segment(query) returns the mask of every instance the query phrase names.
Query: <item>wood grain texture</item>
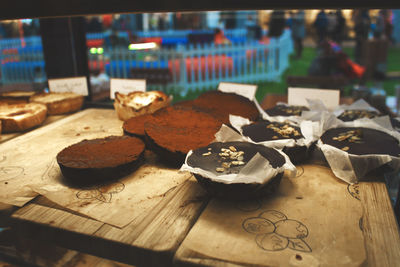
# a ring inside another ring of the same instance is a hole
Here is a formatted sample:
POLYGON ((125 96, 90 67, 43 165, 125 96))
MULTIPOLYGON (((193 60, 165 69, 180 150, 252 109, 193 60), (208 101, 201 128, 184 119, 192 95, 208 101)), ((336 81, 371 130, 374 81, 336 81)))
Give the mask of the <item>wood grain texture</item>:
POLYGON ((4 265, 2 265, 0 261, 0 266, 21 266, 32 265, 42 267, 46 267, 50 266, 57 267, 83 267, 81 266, 90 267, 124 267, 133 266, 99 257, 60 247, 50 243, 47 243, 36 240, 28 239, 14 233, 12 250, 11 248, 7 251, 0 246, 0 251, 5 257, 4 265))
POLYGON ((359 185, 360 189, 360 197, 363 209, 363 231, 368 259, 368 266, 398 266, 400 262, 400 239, 398 225, 394 215, 392 205, 388 195, 387 188, 384 181, 361 182, 359 185))
POLYGON ((118 120, 113 110, 88 109, 83 111, 79 112, 45 126, 39 128, 0 144, 0 181, 2 186, 0 188, 0 202, 17 206, 21 206, 34 198, 38 193, 33 190, 35 186, 45 183, 49 184, 49 179, 55 179, 50 167, 57 164, 55 160, 57 153, 67 146, 85 139, 99 138, 111 135, 118 135, 122 134, 122 122, 118 120))
POLYGON ((356 266, 363 265, 367 259, 363 234, 359 226, 362 210, 357 188, 349 187, 345 183, 334 177, 329 168, 315 165, 298 166, 299 176, 295 178, 285 177, 282 181, 279 191, 271 197, 261 200, 260 204, 254 203, 247 208, 238 210, 237 204, 212 200, 203 212, 179 248, 174 258, 174 265, 179 266, 304 266, 356 266), (286 239, 281 237, 293 237, 288 227, 285 234, 279 229, 286 219, 287 226, 296 221, 308 229, 302 239, 303 243, 296 241, 296 246, 290 246, 290 238, 288 247, 280 247, 286 239), (277 222, 270 219, 273 212, 286 215, 285 219, 277 222), (268 242, 267 236, 271 236, 271 232, 276 234, 270 239, 274 243, 268 242), (264 224, 259 228, 255 227, 261 220, 264 224), (252 222, 246 225, 245 221, 252 222), (275 226, 270 229, 271 223, 275 226), (269 222, 264 220, 268 217, 269 222))
POLYGON ((14 226, 22 235, 35 239, 54 243, 60 246, 111 259, 127 263, 148 266, 167 266, 171 264, 173 255, 202 210, 206 200, 204 192, 194 180, 190 179, 176 188, 167 193, 156 207, 146 211, 142 217, 136 219, 122 229, 105 224, 95 220, 72 213, 66 209, 40 198, 20 209, 12 215, 14 226))

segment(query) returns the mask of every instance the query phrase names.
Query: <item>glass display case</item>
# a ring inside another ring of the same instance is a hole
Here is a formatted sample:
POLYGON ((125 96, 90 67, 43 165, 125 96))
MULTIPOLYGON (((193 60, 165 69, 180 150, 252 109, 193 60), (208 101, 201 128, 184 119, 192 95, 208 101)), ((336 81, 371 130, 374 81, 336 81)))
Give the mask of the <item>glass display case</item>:
POLYGON ((284 1, 278 3, 254 1, 151 2, 61 1, 8 1, 0 11, 0 252, 0 261, 17 265, 60 266, 90 265, 143 266, 225 266, 359 265, 394 266, 400 259, 399 217, 400 121, 398 117, 400 82, 400 3, 341 1, 332 3, 284 1))

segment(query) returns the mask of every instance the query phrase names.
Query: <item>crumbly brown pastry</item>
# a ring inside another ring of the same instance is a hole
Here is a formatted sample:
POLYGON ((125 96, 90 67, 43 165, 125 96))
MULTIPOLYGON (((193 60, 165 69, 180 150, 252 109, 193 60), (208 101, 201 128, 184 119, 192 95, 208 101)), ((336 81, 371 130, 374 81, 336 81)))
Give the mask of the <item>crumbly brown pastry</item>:
POLYGON ((48 115, 57 115, 64 114, 76 111, 81 109, 84 100, 84 96, 78 94, 68 92, 64 93, 44 93, 32 96, 30 99, 30 102, 39 103, 46 105, 48 110, 48 115))
POLYGON ((2 123, 2 132, 6 133, 9 132, 18 132, 26 130, 39 125, 44 121, 46 117, 47 109, 45 105, 37 103, 27 103, 25 104, 18 104, 4 105, 0 105, 0 119, 2 123))
POLYGON ((146 114, 150 114, 160 109, 169 105, 171 100, 166 94, 160 91, 156 91, 142 92, 136 91, 138 92, 132 92, 127 95, 122 94, 117 92, 115 94, 115 99, 114 106, 118 116, 120 120, 126 121, 130 118, 146 114))
POLYGON ((37 93, 33 91, 7 91, 9 92, 4 92, 0 94, 0 103, 15 104, 24 103, 28 103, 31 96, 35 95, 37 93))

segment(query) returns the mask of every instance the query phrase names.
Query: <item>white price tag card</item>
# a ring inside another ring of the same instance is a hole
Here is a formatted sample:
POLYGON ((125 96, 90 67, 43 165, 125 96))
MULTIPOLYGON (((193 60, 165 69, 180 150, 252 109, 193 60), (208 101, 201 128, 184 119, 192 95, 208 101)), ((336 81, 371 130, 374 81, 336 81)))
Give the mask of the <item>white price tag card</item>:
POLYGON ((233 83, 221 82, 220 84, 219 82, 218 90, 222 92, 231 93, 235 93, 239 95, 241 95, 251 100, 252 101, 254 100, 257 88, 257 85, 247 84, 233 83))
POLYGON ((316 89, 304 88, 288 88, 288 105, 295 105, 308 106, 307 99, 317 99, 321 100, 324 105, 329 109, 334 109, 339 105, 340 95, 340 91, 338 90, 316 89))
POLYGON ((111 78, 110 83, 110 98, 113 99, 115 98, 115 92, 118 92, 123 94, 127 94, 131 92, 138 91, 146 92, 146 80, 144 79, 125 79, 111 78))
POLYGON ((60 78, 54 79, 50 79, 48 80, 49 88, 50 92, 62 93, 63 92, 71 92, 82 95, 87 96, 88 94, 87 80, 86 77, 82 76, 82 77, 60 78))

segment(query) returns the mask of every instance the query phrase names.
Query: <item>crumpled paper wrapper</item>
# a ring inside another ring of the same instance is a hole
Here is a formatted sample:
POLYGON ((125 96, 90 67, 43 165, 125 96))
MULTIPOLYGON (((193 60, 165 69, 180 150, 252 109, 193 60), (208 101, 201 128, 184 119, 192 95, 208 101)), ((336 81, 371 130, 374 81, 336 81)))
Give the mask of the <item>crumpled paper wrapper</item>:
POLYGON ((230 124, 242 135, 242 139, 247 142, 263 145, 268 147, 272 147, 278 149, 283 149, 284 147, 305 146, 309 147, 314 141, 319 140, 314 135, 312 130, 314 127, 318 127, 318 123, 307 120, 301 120, 299 125, 302 135, 303 133, 304 138, 296 139, 287 139, 273 140, 260 142, 256 142, 252 140, 252 139, 248 137, 243 135, 242 127, 251 124, 251 121, 246 118, 240 117, 241 116, 230 115, 230 124))
MULTIPOLYGON (((287 155, 278 150, 277 151, 283 155, 286 161, 284 165, 278 168, 273 168, 267 159, 262 156, 258 153, 242 168, 238 174, 230 174, 218 175, 200 168, 195 168, 188 165, 187 162, 188 159, 193 152, 191 149, 187 155, 185 161, 180 170, 183 171, 188 171, 208 178, 214 181, 227 184, 239 183, 243 183, 247 184, 254 183, 264 184, 277 175, 287 170, 290 172, 290 176, 292 177, 296 175, 296 167, 291 162, 287 155)), ((246 141, 242 139, 242 137, 226 125, 222 125, 220 131, 216 133, 216 142, 246 141)))
MULTIPOLYGON (((383 165, 387 164, 395 170, 400 170, 400 157, 395 157, 387 155, 378 154, 362 155, 358 155, 350 154, 337 148, 327 144, 323 144, 320 139, 317 144, 317 148, 321 149, 325 157, 335 176, 350 184, 356 183, 369 172, 383 165)), ((314 133, 315 136, 321 136, 327 130, 331 128, 344 127, 363 127, 378 130, 388 134, 400 141, 400 133, 394 131, 390 124, 390 121, 388 116, 376 118, 377 119, 360 119, 350 122, 343 122, 335 117, 333 114, 321 113, 321 119, 319 127, 314 128, 315 132, 314 133), (387 127, 383 127, 384 124, 387 127)))

